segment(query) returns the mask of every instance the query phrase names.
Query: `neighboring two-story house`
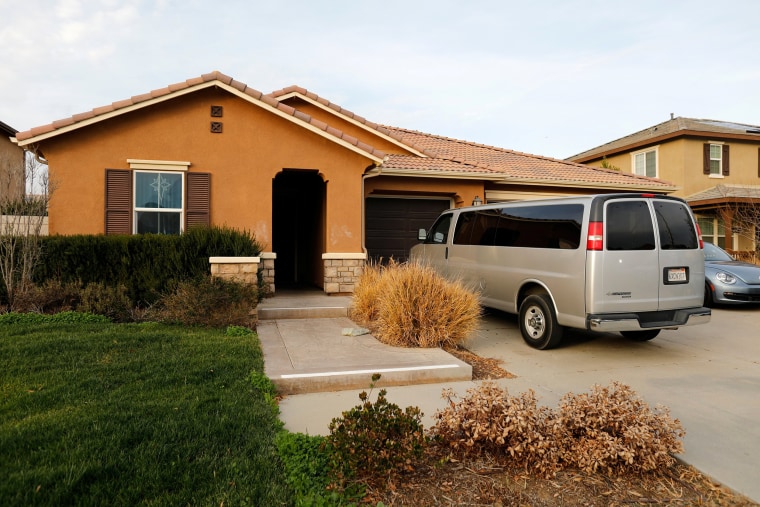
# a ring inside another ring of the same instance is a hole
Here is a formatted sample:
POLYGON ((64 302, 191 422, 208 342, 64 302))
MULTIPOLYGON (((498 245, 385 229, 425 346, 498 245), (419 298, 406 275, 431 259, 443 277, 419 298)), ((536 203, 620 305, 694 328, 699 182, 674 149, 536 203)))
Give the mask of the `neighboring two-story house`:
POLYGON ((617 168, 623 173, 654 177, 670 181, 678 186, 678 190, 672 194, 685 198, 697 216, 704 239, 742 256, 753 257, 758 245, 758 212, 760 208, 760 126, 721 121, 676 117, 669 120, 570 157, 566 160, 598 167, 617 168))
POLYGON ((10 140, 16 135, 17 130, 0 121, 0 209, 8 202, 17 201, 23 197, 25 193, 25 182, 24 173, 25 165, 24 150, 10 140))

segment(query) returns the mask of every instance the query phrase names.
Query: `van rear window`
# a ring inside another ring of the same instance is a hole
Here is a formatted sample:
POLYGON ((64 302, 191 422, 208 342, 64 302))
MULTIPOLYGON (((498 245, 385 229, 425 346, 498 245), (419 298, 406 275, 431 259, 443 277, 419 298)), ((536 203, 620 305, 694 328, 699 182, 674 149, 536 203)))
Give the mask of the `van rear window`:
POLYGON ((621 251, 632 250, 653 250, 655 246, 655 235, 650 211, 647 202, 642 200, 610 201, 606 207, 605 227, 606 233, 605 245, 607 250, 621 251))
POLYGON ((654 207, 658 226, 661 249, 665 250, 694 249, 698 248, 698 240, 690 211, 682 204, 677 202, 663 201, 654 201, 654 207))
POLYGON ((582 204, 559 204, 557 205, 535 205, 515 206, 468 211, 460 214, 455 231, 453 244, 534 248, 577 249, 580 243, 581 229, 584 208, 582 204))

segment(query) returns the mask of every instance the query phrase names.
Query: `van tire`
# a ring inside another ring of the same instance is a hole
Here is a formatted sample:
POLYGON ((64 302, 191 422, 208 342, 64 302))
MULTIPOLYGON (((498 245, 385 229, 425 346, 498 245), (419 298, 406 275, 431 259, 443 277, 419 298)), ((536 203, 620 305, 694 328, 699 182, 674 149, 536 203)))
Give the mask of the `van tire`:
POLYGON ((551 299, 545 294, 527 296, 520 306, 519 315, 519 325, 524 341, 533 348, 543 350, 555 347, 562 341, 563 328, 557 324, 556 314, 551 299))
POLYGON ((650 329, 652 330, 630 331, 621 331, 621 334, 626 338, 635 341, 639 341, 641 342, 650 340, 659 335, 660 329, 650 329))

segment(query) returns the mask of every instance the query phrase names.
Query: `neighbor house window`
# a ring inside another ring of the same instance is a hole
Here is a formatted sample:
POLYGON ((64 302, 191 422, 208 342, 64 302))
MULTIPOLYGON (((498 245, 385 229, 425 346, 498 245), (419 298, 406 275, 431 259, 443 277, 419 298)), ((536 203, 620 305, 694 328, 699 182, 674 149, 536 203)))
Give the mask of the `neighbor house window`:
POLYGON ((715 142, 703 144, 703 174, 713 177, 729 176, 729 145, 715 142))
POLYGON ((710 175, 720 175, 722 171, 722 145, 710 144, 710 158, 709 162, 710 166, 710 175))
POLYGON ((154 172, 134 171, 134 192, 135 232, 139 234, 147 233, 160 234, 180 234, 183 210, 184 182, 184 174, 174 172, 154 172))
POLYGON ((651 150, 639 152, 633 154, 633 161, 634 173, 637 175, 651 177, 657 177, 657 149, 651 149, 651 150))
POLYGON ((723 248, 734 249, 734 238, 738 238, 735 233, 730 243, 727 247, 726 243, 725 230, 723 220, 717 217, 697 217, 697 221, 704 241, 711 243, 723 248))

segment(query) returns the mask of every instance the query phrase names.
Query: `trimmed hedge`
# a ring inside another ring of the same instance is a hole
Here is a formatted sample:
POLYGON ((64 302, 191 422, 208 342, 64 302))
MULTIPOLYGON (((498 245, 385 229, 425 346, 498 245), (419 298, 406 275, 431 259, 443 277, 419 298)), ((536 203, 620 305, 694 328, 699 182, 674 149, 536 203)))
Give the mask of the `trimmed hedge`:
POLYGON ((182 235, 85 235, 40 237, 42 255, 34 275, 35 283, 40 284, 53 279, 63 282, 78 282, 84 285, 97 282, 107 286, 124 286, 133 306, 149 305, 156 301, 161 294, 173 290, 179 282, 205 277, 210 273, 209 256, 258 256, 263 249, 251 233, 226 227, 192 227, 182 235))

